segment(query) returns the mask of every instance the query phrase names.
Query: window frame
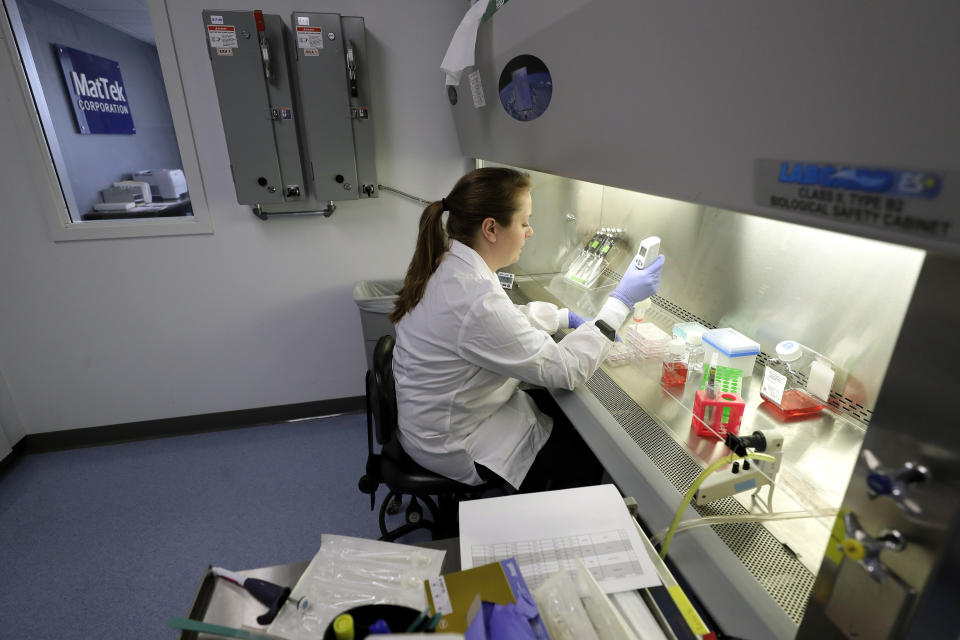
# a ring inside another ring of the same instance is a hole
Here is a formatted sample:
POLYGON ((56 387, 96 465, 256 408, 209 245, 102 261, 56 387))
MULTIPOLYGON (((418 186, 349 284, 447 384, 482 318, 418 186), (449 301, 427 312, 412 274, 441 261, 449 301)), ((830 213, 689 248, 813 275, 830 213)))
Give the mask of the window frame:
POLYGON ((165 0, 148 0, 148 7, 156 41, 156 45, 184 173, 188 185, 193 213, 192 217, 148 218, 93 221, 74 221, 70 214, 70 202, 75 205, 70 180, 59 181, 57 168, 64 166, 62 155, 20 16, 18 0, 2 0, 0 15, 0 38, 7 48, 36 142, 42 150, 41 154, 28 153, 24 158, 42 190, 47 191, 39 199, 51 238, 56 241, 208 234, 214 231, 202 177, 195 138, 191 125, 165 0))

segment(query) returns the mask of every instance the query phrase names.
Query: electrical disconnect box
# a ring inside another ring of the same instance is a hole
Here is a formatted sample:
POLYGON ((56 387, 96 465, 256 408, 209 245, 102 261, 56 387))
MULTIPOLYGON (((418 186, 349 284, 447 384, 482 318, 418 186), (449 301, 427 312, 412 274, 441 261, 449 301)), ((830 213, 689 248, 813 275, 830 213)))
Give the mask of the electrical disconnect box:
POLYGON ((203 10, 202 14, 238 203, 251 205, 258 216, 315 212, 331 214, 337 201, 378 196, 369 87, 369 73, 363 18, 330 13, 294 12, 287 24, 280 16, 254 11, 203 10))

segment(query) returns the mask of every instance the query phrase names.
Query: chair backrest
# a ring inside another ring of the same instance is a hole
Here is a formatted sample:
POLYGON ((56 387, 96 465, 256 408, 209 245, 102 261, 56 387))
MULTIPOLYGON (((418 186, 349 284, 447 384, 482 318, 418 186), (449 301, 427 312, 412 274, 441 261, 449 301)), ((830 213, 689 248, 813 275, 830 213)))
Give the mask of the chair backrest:
POLYGON ((397 410, 395 386, 392 363, 395 341, 392 335, 383 335, 376 343, 373 354, 373 360, 372 408, 374 417, 376 438, 378 443, 382 445, 390 441, 397 426, 397 410))

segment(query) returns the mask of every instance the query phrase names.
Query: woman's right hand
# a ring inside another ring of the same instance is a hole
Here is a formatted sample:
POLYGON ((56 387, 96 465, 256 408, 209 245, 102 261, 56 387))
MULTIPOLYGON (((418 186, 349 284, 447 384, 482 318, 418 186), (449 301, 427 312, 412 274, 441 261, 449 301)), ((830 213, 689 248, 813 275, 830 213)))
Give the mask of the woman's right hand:
POLYGON ((659 289, 663 264, 665 259, 663 253, 651 264, 642 270, 635 267, 632 261, 610 297, 618 299, 631 309, 638 302, 648 298, 656 293, 659 289))

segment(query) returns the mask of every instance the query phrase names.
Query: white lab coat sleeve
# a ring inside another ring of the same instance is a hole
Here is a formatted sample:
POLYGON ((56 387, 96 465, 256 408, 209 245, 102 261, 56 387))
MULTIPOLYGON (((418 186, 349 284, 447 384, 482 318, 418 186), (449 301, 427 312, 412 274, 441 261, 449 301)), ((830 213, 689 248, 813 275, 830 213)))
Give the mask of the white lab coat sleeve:
POLYGON ((548 332, 535 327, 505 295, 488 294, 479 296, 463 319, 458 338, 458 352, 461 357, 478 366, 521 381, 550 388, 572 389, 589 379, 606 356, 612 344, 592 323, 585 323, 565 336, 559 343, 554 341, 548 332))
POLYGON ((631 312, 630 308, 618 299, 610 297, 605 302, 596 316, 596 320, 603 320, 612 327, 617 328, 621 326, 631 312))
POLYGON ((516 305, 516 308, 526 317, 530 324, 537 328, 548 332, 552 334, 561 328, 569 328, 568 321, 569 315, 567 309, 560 309, 554 304, 542 301, 533 301, 525 305, 516 305))

